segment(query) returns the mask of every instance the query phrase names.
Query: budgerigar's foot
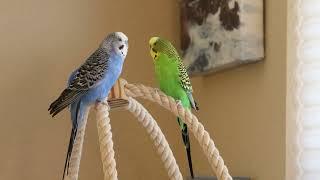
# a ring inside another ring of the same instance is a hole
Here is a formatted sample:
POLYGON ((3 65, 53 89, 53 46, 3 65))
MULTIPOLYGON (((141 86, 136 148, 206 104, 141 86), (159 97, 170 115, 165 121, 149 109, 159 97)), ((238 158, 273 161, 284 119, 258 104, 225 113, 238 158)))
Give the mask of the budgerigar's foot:
POLYGON ((159 94, 160 92, 161 94, 161 90, 158 88, 154 88, 155 92, 159 94))
POLYGON ((108 103, 106 102, 108 101, 97 100, 95 104, 95 109, 97 110, 99 105, 102 105, 107 107, 109 112, 110 108, 110 107, 108 103))
POLYGON ((182 101, 180 100, 176 100, 177 107, 178 106, 182 106, 182 101))

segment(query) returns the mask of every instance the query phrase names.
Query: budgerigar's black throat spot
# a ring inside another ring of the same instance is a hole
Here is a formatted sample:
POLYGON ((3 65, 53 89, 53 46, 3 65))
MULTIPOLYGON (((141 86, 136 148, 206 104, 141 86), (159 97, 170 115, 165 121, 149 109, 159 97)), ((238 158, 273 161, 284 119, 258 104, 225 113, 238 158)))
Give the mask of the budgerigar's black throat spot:
POLYGON ((158 53, 157 52, 153 47, 152 50, 154 53, 158 53))
POLYGON ((124 45, 121 45, 119 48, 119 50, 122 50, 124 47, 124 45))

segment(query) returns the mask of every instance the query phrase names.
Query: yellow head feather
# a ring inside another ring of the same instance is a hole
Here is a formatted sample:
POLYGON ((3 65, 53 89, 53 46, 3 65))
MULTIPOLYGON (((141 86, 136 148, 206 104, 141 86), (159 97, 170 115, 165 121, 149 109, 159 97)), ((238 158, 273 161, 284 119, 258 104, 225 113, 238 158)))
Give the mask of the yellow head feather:
POLYGON ((158 56, 158 52, 157 49, 156 51, 154 47, 157 42, 160 38, 158 37, 152 37, 152 39, 151 37, 149 41, 150 49, 150 53, 153 59, 156 60, 159 55, 158 56))
POLYGON ((150 53, 154 60, 157 60, 158 56, 163 54, 167 56, 171 59, 173 59, 179 61, 180 59, 179 55, 175 48, 174 47, 168 40, 160 38, 161 37, 152 37, 149 41, 150 49, 150 53))

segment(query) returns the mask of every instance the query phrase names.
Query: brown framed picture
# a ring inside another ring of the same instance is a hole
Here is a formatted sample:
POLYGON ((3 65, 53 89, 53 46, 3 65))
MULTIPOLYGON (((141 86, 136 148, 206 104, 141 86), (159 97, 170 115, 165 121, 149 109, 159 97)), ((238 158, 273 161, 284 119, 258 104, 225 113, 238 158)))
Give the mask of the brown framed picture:
POLYGON ((198 75, 205 74, 233 67, 242 64, 259 61, 264 59, 264 24, 263 19, 264 13, 263 4, 263 0, 182 0, 180 4, 181 8, 181 44, 183 60, 188 69, 189 75, 198 75))

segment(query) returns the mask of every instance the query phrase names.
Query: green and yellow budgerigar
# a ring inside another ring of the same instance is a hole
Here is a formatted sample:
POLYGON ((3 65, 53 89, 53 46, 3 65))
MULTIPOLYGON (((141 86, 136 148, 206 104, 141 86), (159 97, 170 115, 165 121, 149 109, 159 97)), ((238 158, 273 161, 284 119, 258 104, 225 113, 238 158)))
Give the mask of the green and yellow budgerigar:
MULTIPOLYGON (((159 84, 161 90, 167 95, 172 97, 185 108, 190 109, 192 108, 198 111, 198 107, 192 96, 192 88, 189 77, 187 73, 186 69, 178 53, 172 44, 167 40, 157 37, 152 37, 149 42, 150 48, 150 53, 154 61, 156 78, 159 84)), ((177 120, 181 129, 183 141, 186 149, 191 177, 194 177, 192 165, 191 152, 189 137, 187 126, 178 116, 177 120)))

